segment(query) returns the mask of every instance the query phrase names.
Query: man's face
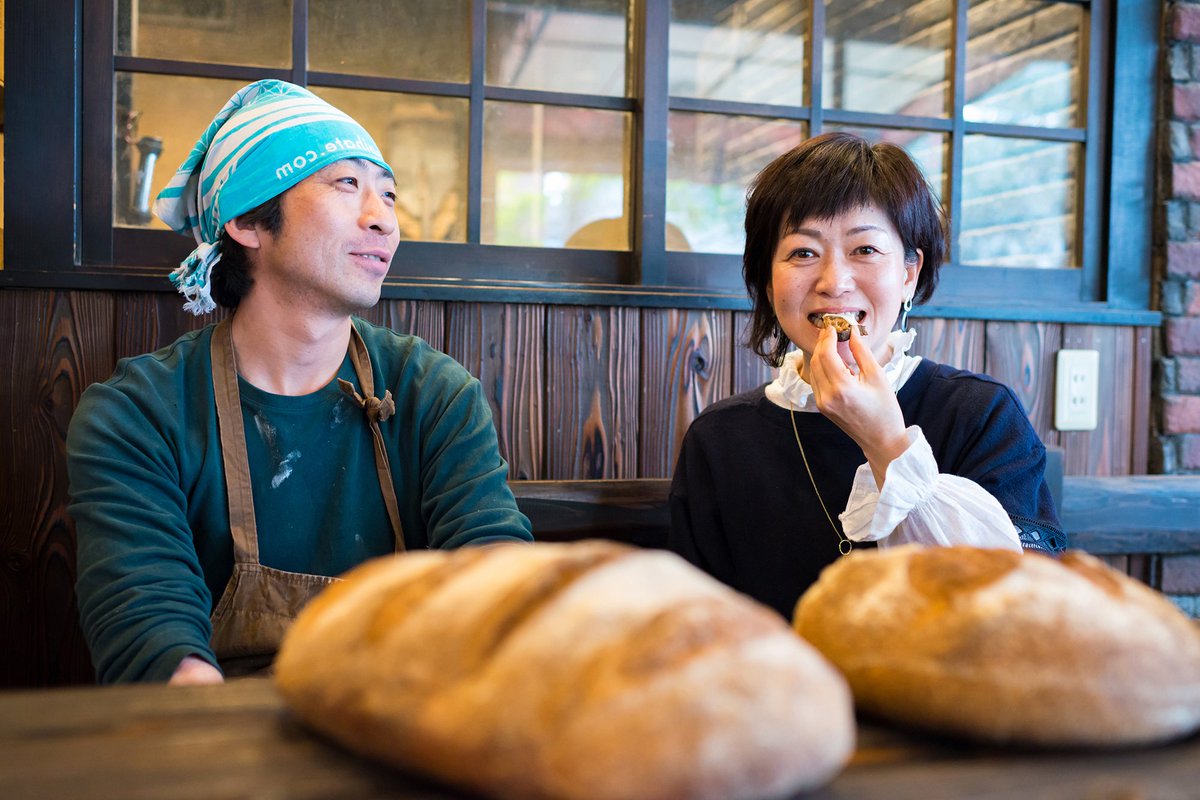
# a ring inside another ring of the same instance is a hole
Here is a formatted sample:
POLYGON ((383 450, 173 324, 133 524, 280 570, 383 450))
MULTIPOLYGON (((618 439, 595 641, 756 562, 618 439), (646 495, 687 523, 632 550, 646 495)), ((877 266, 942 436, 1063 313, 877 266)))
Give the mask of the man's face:
POLYGON ((280 301, 297 310, 343 316, 377 304, 382 283, 400 238, 394 209, 395 183, 391 174, 377 164, 361 159, 342 159, 322 169, 289 189, 281 198, 283 225, 276 235, 260 231, 261 246, 254 269, 255 291, 271 291, 280 301))

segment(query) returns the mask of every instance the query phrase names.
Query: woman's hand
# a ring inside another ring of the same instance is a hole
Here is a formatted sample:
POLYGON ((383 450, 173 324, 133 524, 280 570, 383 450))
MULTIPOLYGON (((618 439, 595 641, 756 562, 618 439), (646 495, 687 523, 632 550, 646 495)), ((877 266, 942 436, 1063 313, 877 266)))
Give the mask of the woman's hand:
POLYGON ((858 366, 858 375, 853 374, 838 352, 836 332, 830 325, 822 328, 812 355, 805 363, 807 375, 801 376, 811 385, 817 407, 860 446, 867 458, 878 486, 882 487, 888 465, 909 447, 902 411, 882 369, 852 324, 848 344, 851 354, 858 366))

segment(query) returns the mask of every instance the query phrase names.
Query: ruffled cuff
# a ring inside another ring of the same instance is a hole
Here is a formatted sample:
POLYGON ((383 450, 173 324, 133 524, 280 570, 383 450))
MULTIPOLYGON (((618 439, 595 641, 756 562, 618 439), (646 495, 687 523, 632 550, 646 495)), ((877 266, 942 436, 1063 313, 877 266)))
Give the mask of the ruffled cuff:
POLYGON ((951 474, 941 474, 931 450, 919 427, 907 428, 910 443, 905 452, 888 466, 882 490, 877 490, 869 464, 859 466, 846 510, 840 516, 846 536, 855 541, 879 541, 881 548, 911 543, 941 546, 959 545, 1020 550, 1021 546, 1016 527, 996 498, 972 480, 951 474))
POLYGON ((919 426, 913 425, 905 430, 910 446, 887 467, 883 489, 878 488, 869 463, 861 464, 857 470, 845 511, 839 515, 845 535, 853 541, 876 541, 888 537, 917 505, 921 504, 932 494, 938 474, 938 466, 931 449, 919 426))

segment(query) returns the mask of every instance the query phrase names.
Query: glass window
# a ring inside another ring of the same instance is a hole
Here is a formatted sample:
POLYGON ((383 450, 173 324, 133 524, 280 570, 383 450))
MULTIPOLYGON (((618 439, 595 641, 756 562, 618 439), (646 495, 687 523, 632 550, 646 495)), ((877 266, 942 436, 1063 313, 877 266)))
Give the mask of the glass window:
POLYGON ((309 46, 308 66, 310 70, 376 76, 456 82, 469 81, 471 46, 469 0, 444 0, 416 2, 409 0, 308 0, 309 46))
POLYGON ((631 160, 630 115, 624 112, 505 102, 488 102, 485 106, 483 145, 482 242, 488 244, 622 250, 630 249, 628 169, 631 160))
POLYGON ((287 67, 291 65, 292 0, 116 0, 116 55, 272 67, 287 67))
POLYGON ((525 0, 521 2, 489 0, 487 6, 487 41, 486 82, 492 85, 516 88, 616 96, 626 96, 626 69, 628 0, 525 0))
POLYGON ((165 224, 151 213, 154 198, 173 176, 216 113, 245 82, 239 81, 132 73, 117 73, 115 77, 116 111, 114 143, 114 160, 113 223, 122 226, 141 226, 166 229, 165 224))
POLYGON ((744 246, 745 194, 751 180, 772 159, 800 143, 804 133, 802 123, 740 116, 676 112, 670 115, 670 145, 667 180, 666 246, 668 250, 716 253, 742 253, 744 246))
POLYGON ((1052 3, 1041 0, 972 0, 968 21, 966 100, 963 116, 966 121, 1054 127, 1082 126, 1080 49, 1085 12, 1082 5, 1070 3, 1052 3))
POLYGON ((670 95, 709 99, 799 106, 805 103, 805 74, 807 63, 806 33, 809 26, 807 4, 780 0, 671 0, 668 69, 670 95))
MULTIPOLYGON (((627 280, 709 287, 734 285, 743 244, 745 193, 753 178, 768 161, 812 135, 841 130, 903 147, 914 157, 952 221, 951 266, 1101 270, 1104 248, 1085 236, 1084 210, 1103 207, 1102 176, 1089 175, 1100 131, 1087 130, 1084 104, 1089 85, 1102 95, 1104 79, 1088 61, 1089 40, 1108 23, 1095 20, 1096 5, 1075 0, 820 0, 821 6, 787 0, 433 0, 363 0, 358 3, 279 0, 114 0, 118 63, 112 109, 115 121, 113 163, 92 167, 89 180, 114 178, 112 218, 119 228, 161 227, 147 207, 218 107, 244 82, 291 67, 291 30, 305 30, 310 88, 363 123, 396 169, 399 226, 406 240, 490 246, 608 251, 570 257, 493 251, 498 265, 526 260, 540 273, 572 282, 627 280), (965 83, 956 88, 952 54, 962 48, 965 83), (721 257, 688 260, 687 252, 721 257), (633 36, 643 24, 650 41, 633 36)), ((425 255, 396 261, 397 277, 455 277, 456 264, 478 264, 476 251, 449 247, 434 264, 425 255)), ((125 229, 92 252, 152 254, 165 238, 125 229)), ((1025 273, 1023 280, 1044 282, 1044 273, 1025 273)), ((1069 280, 1053 283, 1065 298, 1069 280)))
POLYGON ((464 242, 466 237, 468 122, 469 107, 466 99, 316 87, 311 87, 313 92, 351 116, 366 128, 395 172, 397 192, 396 209, 402 239, 464 242))
POLYGON ((928 0, 918 3, 901 0, 864 3, 859 0, 824 0, 826 19, 824 48, 823 106, 830 108, 921 116, 946 116, 948 101, 953 9, 951 0, 928 0))
POLYGON ((825 130, 830 131, 837 130, 849 132, 860 136, 873 144, 888 142, 904 148, 920 167, 939 202, 943 202, 947 194, 947 165, 949 150, 949 136, 938 132, 900 129, 866 128, 842 125, 826 125, 825 130))
POLYGON ((1076 237, 1077 172, 1081 150, 1078 144, 969 134, 964 141, 963 195, 959 237, 962 263, 1022 267, 1079 267, 1076 237))

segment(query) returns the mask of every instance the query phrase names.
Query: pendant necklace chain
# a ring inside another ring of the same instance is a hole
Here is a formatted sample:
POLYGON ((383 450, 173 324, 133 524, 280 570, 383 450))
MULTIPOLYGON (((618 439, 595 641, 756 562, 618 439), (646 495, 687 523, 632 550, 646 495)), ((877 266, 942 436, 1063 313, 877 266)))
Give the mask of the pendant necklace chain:
POLYGON ((795 411, 789 402, 789 411, 794 435, 805 467, 820 505, 830 525, 838 539, 838 548, 840 555, 848 555, 852 550, 853 544, 834 523, 830 514, 818 489, 799 436, 795 418, 795 411))

